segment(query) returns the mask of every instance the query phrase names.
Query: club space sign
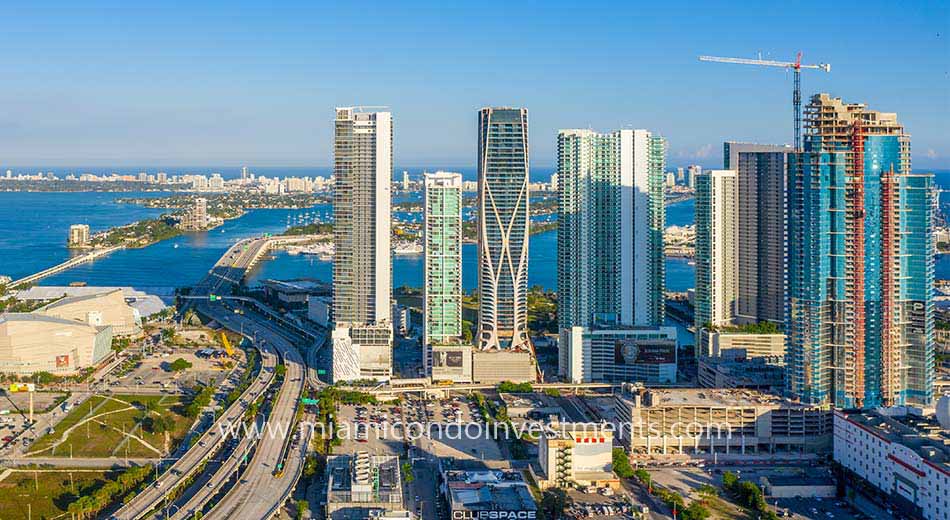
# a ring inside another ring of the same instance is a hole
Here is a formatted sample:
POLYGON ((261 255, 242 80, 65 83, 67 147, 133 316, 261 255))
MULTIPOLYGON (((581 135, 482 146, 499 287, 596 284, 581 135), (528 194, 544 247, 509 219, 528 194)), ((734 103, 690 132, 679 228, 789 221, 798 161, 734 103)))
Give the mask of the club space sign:
POLYGON ((537 511, 528 511, 520 510, 518 511, 453 511, 452 520, 536 520, 537 511))

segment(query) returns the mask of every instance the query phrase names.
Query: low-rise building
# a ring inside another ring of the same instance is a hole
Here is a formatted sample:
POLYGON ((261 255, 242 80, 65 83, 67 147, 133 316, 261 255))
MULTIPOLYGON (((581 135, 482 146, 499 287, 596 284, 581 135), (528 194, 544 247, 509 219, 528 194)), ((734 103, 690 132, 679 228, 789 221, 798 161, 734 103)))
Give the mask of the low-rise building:
POLYGON ((749 358, 760 357, 771 357, 775 356, 784 357, 786 350, 784 333, 757 333, 741 332, 741 329, 731 330, 727 328, 716 330, 702 328, 699 332, 699 338, 697 344, 697 356, 719 357, 728 355, 729 351, 740 350, 744 351, 743 357, 749 358))
POLYGON ((472 379, 473 383, 496 384, 504 381, 519 382, 534 382, 537 377, 537 367, 531 353, 524 351, 488 351, 474 350, 472 357, 472 379))
POLYGON ((729 389, 646 389, 641 386, 625 385, 615 396, 615 418, 618 437, 634 457, 644 459, 672 457, 734 459, 769 457, 775 454, 823 454, 831 451, 832 417, 830 410, 795 403, 773 395, 751 390, 729 389))
POLYGON ((456 383, 470 383, 473 377, 472 354, 472 346, 460 343, 442 343, 430 345, 431 355, 431 378, 433 382, 448 381, 456 383))
POLYGON ((364 379, 371 379, 379 381, 388 381, 392 378, 393 344, 392 326, 388 322, 374 325, 351 325, 344 323, 336 323, 331 335, 332 347, 332 375, 334 383, 364 379))
POLYGON ((112 329, 109 325, 95 326, 83 322, 37 313, 0 313, 0 374, 30 375, 39 372, 47 372, 60 376, 73 375, 86 368, 97 364, 111 353, 112 329))
POLYGON ((520 470, 487 470, 471 471, 449 470, 442 473, 442 492, 449 509, 449 518, 455 520, 486 520, 505 519, 534 520, 537 516, 537 506, 520 470))
POLYGON ((558 487, 589 486, 619 488, 619 481, 612 469, 613 429, 608 426, 592 423, 552 423, 546 427, 539 441, 538 461, 539 471, 534 477, 540 488, 558 487))
POLYGON ((106 326, 111 326, 112 334, 119 336, 138 336, 142 334, 141 319, 139 312, 127 303, 121 289, 116 288, 109 291, 62 298, 38 309, 33 313, 84 323, 95 327, 106 326))
POLYGON ((698 381, 700 386, 707 388, 744 388, 779 393, 783 391, 785 374, 784 357, 772 356, 747 358, 741 355, 742 350, 731 350, 728 357, 700 357, 697 362, 698 368, 698 381))
POLYGON ((399 461, 397 456, 374 456, 362 451, 352 455, 331 456, 327 459, 326 472, 327 476, 326 511, 326 518, 333 520, 363 520, 383 514, 388 511, 404 511, 403 492, 399 461))
POLYGON ((878 490, 906 517, 934 520, 950 518, 950 424, 940 425, 933 415, 925 415, 918 409, 900 407, 875 411, 834 411, 834 460, 878 490))
POLYGON ((312 297, 331 297, 332 287, 325 282, 313 279, 303 278, 288 280, 278 280, 268 279, 261 282, 266 300, 287 309, 305 309, 308 305, 308 299, 312 297))
POLYGON ((605 324, 594 328, 576 327, 562 329, 559 340, 559 371, 562 377, 573 383, 608 382, 639 382, 649 384, 661 384, 675 383, 677 374, 677 335, 675 327, 657 327, 653 328, 631 327, 605 324))

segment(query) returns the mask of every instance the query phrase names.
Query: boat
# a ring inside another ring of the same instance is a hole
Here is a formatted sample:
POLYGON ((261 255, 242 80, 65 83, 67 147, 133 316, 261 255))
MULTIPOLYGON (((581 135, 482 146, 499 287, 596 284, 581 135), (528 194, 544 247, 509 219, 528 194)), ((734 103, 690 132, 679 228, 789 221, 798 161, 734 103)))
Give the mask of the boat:
POLYGON ((179 249, 179 243, 178 245, 177 243, 173 245, 173 248, 177 249, 178 247, 179 249))

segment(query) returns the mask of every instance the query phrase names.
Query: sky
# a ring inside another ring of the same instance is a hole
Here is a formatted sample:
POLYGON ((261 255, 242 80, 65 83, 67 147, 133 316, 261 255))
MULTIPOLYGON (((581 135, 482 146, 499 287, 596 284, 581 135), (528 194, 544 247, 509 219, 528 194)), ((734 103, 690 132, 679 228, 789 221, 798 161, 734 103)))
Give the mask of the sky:
POLYGON ((804 63, 832 63, 832 72, 803 71, 803 98, 822 91, 887 112, 896 112, 912 138, 913 168, 950 168, 950 2, 775 2, 719 2, 704 8, 697 2, 561 2, 448 2, 245 2, 237 1, 205 3, 88 2, 3 2, 0 6, 0 166, 324 166, 332 164, 332 119, 335 106, 386 105, 395 119, 395 164, 474 166, 477 108, 484 106, 524 106, 528 108, 531 164, 548 167, 555 163, 556 135, 559 128, 647 128, 668 138, 668 166, 720 166, 723 140, 789 144, 792 139, 792 74, 782 69, 698 62, 698 54, 791 60, 802 50, 804 63))

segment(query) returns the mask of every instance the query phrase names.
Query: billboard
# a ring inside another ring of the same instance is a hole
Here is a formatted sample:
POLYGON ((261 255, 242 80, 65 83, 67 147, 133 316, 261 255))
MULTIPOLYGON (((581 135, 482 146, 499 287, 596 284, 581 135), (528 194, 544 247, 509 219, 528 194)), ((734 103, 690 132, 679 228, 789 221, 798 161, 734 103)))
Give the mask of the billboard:
POLYGON ((56 356, 55 361, 56 367, 59 368, 69 367, 69 354, 56 356))
POLYGON ((676 341, 662 340, 648 340, 624 339, 615 341, 614 350, 615 364, 620 365, 645 364, 651 365, 675 363, 676 350, 676 341))
POLYGON ((463 367, 463 352, 458 350, 440 350, 433 352, 433 365, 437 367, 458 368, 463 367))
POLYGON ((35 392, 35 385, 32 383, 10 383, 9 388, 10 393, 22 392, 35 392))

